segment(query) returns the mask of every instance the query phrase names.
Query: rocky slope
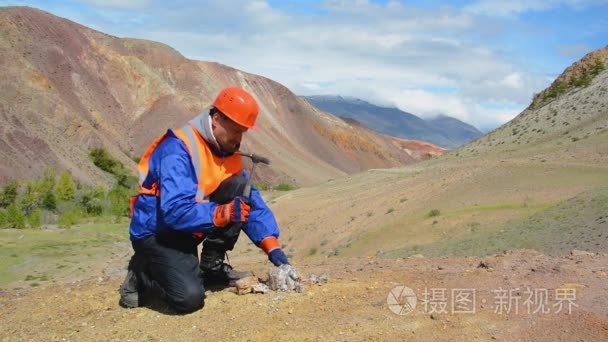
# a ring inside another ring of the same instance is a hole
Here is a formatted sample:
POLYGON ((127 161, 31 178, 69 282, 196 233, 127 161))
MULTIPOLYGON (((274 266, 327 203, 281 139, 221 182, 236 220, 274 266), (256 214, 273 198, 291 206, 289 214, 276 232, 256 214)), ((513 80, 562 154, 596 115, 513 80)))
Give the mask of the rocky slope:
POLYGON ((548 253, 560 255, 574 248, 598 252, 608 251, 607 222, 605 212, 608 200, 608 71, 603 70, 593 78, 588 86, 574 87, 539 108, 528 108, 510 122, 481 138, 443 156, 406 167, 387 170, 374 170, 334 180, 323 185, 299 190, 274 199, 276 212, 292 253, 307 256, 373 255, 377 253, 392 257, 417 254, 434 255, 479 255, 496 253, 516 248, 532 248, 548 253))
POLYGON ((87 157, 88 150, 94 147, 103 147, 127 166, 134 166, 132 159, 138 157, 152 140, 170 127, 180 126, 208 106, 221 88, 231 85, 241 86, 255 94, 261 104, 260 130, 249 133, 242 149, 269 156, 275 163, 263 173, 263 180, 273 184, 284 182, 305 185, 326 179, 375 167, 391 167, 417 161, 393 144, 391 139, 353 126, 316 109, 281 85, 264 77, 248 74, 220 64, 189 60, 168 46, 150 41, 117 38, 35 9, 23 7, 0 7, 0 65, 4 74, 0 84, 1 103, 0 108, 0 156, 4 161, 0 167, 0 184, 10 178, 27 178, 40 175, 47 167, 70 170, 78 180, 89 182, 110 179, 94 166, 87 157))
POLYGON ((560 146, 564 148, 571 143, 608 131, 608 45, 607 47, 591 52, 568 68, 556 78, 552 85, 535 96, 531 105, 511 121, 472 143, 460 148, 456 153, 462 156, 482 155, 487 152, 498 153, 534 148, 543 145, 560 146))

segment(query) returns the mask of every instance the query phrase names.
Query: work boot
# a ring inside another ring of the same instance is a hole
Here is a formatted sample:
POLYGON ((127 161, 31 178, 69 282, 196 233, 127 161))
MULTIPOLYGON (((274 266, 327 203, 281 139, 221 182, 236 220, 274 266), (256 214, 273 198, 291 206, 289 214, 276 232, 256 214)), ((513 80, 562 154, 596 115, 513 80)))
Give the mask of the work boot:
POLYGON ((139 307, 139 296, 137 276, 133 270, 128 270, 126 277, 119 289, 120 297, 119 304, 126 308, 134 308, 139 307))
POLYGON ((253 275, 253 273, 249 271, 235 271, 230 264, 224 263, 222 259, 217 259, 213 262, 201 262, 201 269, 203 276, 203 282, 205 286, 236 286, 236 281, 253 275))

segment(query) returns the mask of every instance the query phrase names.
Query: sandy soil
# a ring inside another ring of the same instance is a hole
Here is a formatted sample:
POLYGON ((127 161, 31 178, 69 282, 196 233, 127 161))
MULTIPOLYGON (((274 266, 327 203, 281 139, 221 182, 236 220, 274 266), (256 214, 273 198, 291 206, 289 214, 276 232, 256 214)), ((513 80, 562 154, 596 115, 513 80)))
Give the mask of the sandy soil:
MULTIPOLYGON (((277 293, 238 295, 228 289, 209 293, 204 309, 189 315, 172 315, 161 302, 145 308, 125 309, 118 306, 118 286, 123 279, 104 270, 96 277, 79 281, 23 290, 8 290, 0 293, 0 338, 4 341, 21 340, 197 340, 204 338, 215 340, 492 340, 507 341, 608 340, 608 256, 604 254, 586 254, 561 257, 549 257, 533 251, 523 250, 505 255, 481 258, 474 257, 427 258, 419 256, 393 260, 378 258, 321 258, 296 265, 304 277, 314 274, 329 273, 329 284, 307 286, 304 293, 277 293), (399 296, 399 286, 410 287, 417 297, 417 304, 411 312, 402 311, 403 315, 396 314, 390 309, 402 309, 406 299, 399 296), (459 289, 469 290, 469 299, 475 298, 475 303, 453 301, 453 294, 464 294, 459 289), (535 312, 543 304, 547 313, 535 312), (572 305, 568 313, 568 297, 572 305), (558 313, 560 298, 563 305, 558 313)), ((268 263, 239 260, 239 269, 251 269, 262 276, 270 267, 268 263)))

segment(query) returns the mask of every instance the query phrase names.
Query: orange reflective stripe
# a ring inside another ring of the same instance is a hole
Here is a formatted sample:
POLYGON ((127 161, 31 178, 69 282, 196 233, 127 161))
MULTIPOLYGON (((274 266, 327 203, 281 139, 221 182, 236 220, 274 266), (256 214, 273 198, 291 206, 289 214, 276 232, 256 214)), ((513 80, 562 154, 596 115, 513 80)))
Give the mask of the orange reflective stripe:
POLYGON ((174 129, 173 131, 178 138, 185 144, 187 148, 189 153, 192 154, 192 148, 189 139, 187 138, 182 130, 183 129, 174 129))
POLYGON ((135 196, 130 196, 129 200, 130 208, 130 212, 129 217, 131 218, 133 217, 134 209, 138 196, 137 195, 135 196))
POLYGON ((273 250, 281 247, 279 243, 277 238, 273 236, 269 236, 265 238, 260 242, 259 247, 260 248, 267 254, 271 252, 273 250))
POLYGON ((149 171, 149 160, 152 154, 156 148, 164 139, 166 135, 164 134, 155 139, 144 153, 141 158, 139 162, 137 167, 138 175, 138 180, 141 187, 146 178, 149 171))
POLYGON ((196 202, 204 202, 206 197, 205 190, 204 186, 199 180, 205 177, 201 177, 202 172, 201 168, 203 164, 201 161, 202 156, 201 149, 202 151, 201 143, 206 145, 206 143, 198 141, 197 137, 198 135, 194 129, 187 123, 185 126, 175 131, 179 132, 178 136, 186 145, 190 154, 190 158, 194 168, 197 181, 197 191, 195 196, 196 202))
POLYGON ((142 187, 140 187, 138 194, 142 194, 149 195, 159 196, 159 193, 157 183, 153 183, 151 188, 150 189, 142 187))

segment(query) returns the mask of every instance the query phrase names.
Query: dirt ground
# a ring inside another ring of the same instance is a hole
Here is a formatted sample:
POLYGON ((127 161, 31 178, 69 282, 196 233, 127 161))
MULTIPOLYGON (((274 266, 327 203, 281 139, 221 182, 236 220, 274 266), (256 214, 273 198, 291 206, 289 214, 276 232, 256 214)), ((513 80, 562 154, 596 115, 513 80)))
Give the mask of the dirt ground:
MULTIPOLYGON (((145 308, 125 309, 118 306, 118 289, 122 278, 104 270, 99 272, 100 276, 78 281, 20 290, 5 290, 0 293, 0 337, 2 341, 25 340, 131 340, 135 341, 190 340, 307 340, 444 340, 550 341, 566 340, 587 341, 608 340, 608 256, 604 254, 575 253, 564 257, 551 257, 526 249, 498 256, 434 258, 415 256, 404 259, 362 258, 320 258, 306 262, 294 263, 305 279, 312 274, 328 273, 329 283, 321 285, 307 285, 304 293, 277 293, 238 295, 228 289, 209 293, 203 310, 187 315, 172 315, 161 302, 145 308), (400 286, 410 287, 417 298, 417 305, 408 313, 408 307, 400 286)), ((246 261, 237 259, 239 269, 250 269, 261 276, 271 267, 263 259, 246 261)))

